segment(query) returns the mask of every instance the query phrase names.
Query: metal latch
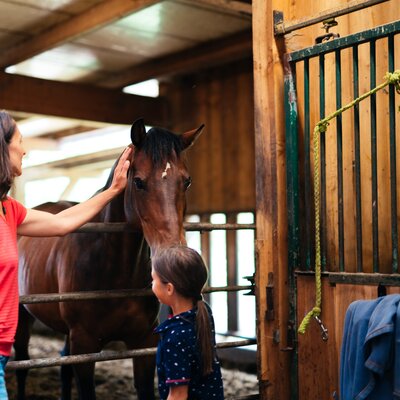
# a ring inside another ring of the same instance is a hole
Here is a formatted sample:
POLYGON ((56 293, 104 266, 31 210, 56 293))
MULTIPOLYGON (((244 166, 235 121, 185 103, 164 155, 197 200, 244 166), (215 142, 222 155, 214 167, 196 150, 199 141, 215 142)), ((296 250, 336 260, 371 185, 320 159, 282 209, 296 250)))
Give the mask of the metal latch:
POLYGON ((321 43, 327 41, 331 39, 335 39, 340 37, 340 35, 336 33, 329 32, 329 29, 339 24, 337 22, 333 17, 322 22, 323 26, 322 29, 325 29, 326 34, 317 37, 315 41, 316 44, 321 43))

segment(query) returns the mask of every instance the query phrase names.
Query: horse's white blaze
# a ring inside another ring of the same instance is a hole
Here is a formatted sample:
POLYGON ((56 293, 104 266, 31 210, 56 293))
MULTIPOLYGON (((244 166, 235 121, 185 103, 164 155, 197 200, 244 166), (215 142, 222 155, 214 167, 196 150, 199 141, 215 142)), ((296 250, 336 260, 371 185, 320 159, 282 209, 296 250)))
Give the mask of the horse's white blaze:
POLYGON ((167 176, 167 172, 171 167, 170 163, 168 162, 167 161, 166 166, 162 174, 162 179, 165 179, 167 176))

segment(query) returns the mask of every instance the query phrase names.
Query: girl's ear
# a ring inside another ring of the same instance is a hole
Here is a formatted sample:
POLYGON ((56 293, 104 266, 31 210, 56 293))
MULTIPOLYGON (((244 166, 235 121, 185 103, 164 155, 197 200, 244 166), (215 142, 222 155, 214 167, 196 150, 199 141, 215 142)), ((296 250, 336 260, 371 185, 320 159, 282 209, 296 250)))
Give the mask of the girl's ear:
POLYGON ((175 289, 173 284, 171 283, 167 283, 167 294, 169 295, 173 295, 175 293, 175 289))

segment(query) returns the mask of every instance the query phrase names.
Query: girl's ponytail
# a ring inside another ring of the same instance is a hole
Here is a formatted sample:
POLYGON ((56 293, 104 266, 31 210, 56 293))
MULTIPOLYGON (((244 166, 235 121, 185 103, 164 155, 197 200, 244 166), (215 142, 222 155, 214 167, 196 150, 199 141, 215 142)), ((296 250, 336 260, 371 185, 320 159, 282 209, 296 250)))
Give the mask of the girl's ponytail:
POLYGON ((201 299, 198 299, 197 304, 197 313, 196 317, 197 333, 198 342, 200 349, 201 358, 202 372, 204 376, 210 374, 213 370, 212 368, 215 350, 213 344, 212 340, 212 336, 211 325, 209 315, 206 305, 201 299))

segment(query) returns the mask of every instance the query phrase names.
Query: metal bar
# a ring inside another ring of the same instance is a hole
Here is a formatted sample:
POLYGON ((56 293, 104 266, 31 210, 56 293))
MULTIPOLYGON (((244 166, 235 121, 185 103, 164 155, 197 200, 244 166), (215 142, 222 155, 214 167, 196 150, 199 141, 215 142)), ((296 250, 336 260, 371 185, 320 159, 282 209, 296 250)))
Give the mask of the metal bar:
POLYGON ((295 88, 295 70, 287 64, 285 70, 284 87, 285 105, 286 127, 286 157, 287 169, 286 167, 287 181, 288 239, 288 248, 289 264, 292 268, 296 268, 299 264, 299 202, 298 157, 298 143, 297 126, 298 122, 296 97, 295 88))
MULTIPOLYGON (((342 117, 340 114, 337 118, 336 132, 337 138, 337 171, 338 191, 337 195, 338 207, 338 230, 339 264, 339 270, 344 272, 344 226, 343 193, 343 163, 342 128, 342 117)), ((336 108, 339 109, 342 107, 342 98, 341 100, 342 93, 341 70, 341 54, 338 49, 335 53, 336 82, 336 108)))
POLYGON ((400 286, 400 274, 396 274, 362 273, 332 273, 332 272, 328 274, 329 283, 334 284, 351 284, 372 285, 376 286, 380 285, 387 286, 400 286))
MULTIPOLYGON (((320 177, 321 181, 320 188, 320 232, 321 254, 321 267, 324 271, 326 267, 327 243, 326 237, 326 145, 325 140, 326 138, 325 133, 320 133, 320 177)), ((319 69, 320 77, 319 81, 320 99, 320 119, 325 118, 325 59, 323 54, 319 58, 319 69)))
POLYGON ((339 7, 330 9, 317 14, 317 15, 304 19, 300 19, 284 23, 282 17, 282 21, 274 25, 274 35, 282 35, 287 34, 296 30, 300 29, 322 22, 327 19, 338 17, 344 15, 381 3, 388 1, 389 0, 354 0, 349 2, 344 6, 339 7))
MULTIPOLYGON (((362 285, 385 286, 389 286, 400 287, 400 274, 391 274, 369 273, 357 273, 335 272, 323 272, 322 275, 323 278, 328 280, 330 284, 358 284, 362 285)), ((314 271, 302 271, 298 270, 295 272, 296 276, 309 276, 310 278, 314 277, 314 271)))
MULTIPOLYGON (((363 269, 362 240, 362 217, 361 210, 362 212, 361 197, 361 174, 360 151, 360 129, 359 108, 358 104, 354 106, 354 137, 355 147, 354 151, 355 153, 354 157, 355 161, 355 180, 356 202, 356 230, 357 252, 357 271, 361 273, 363 269)), ((353 97, 356 98, 359 96, 359 76, 358 53, 358 46, 353 46, 353 97)))
MULTIPOLYGON (((209 267, 209 277, 211 274, 211 270, 212 266, 211 263, 211 258, 210 237, 211 235, 209 231, 207 231, 200 235, 200 237, 201 253, 204 260, 209 267)), ((200 222, 203 223, 209 223, 210 219, 210 214, 206 213, 205 213, 200 216, 200 222)), ((207 302, 210 302, 210 297, 211 297, 209 293, 207 293, 204 297, 207 302)))
MULTIPOLYGON (((80 228, 75 231, 77 233, 106 232, 104 233, 123 232, 137 232, 139 229, 135 229, 130 225, 126 223, 87 223, 80 228)), ((201 231, 224 230, 257 229, 255 224, 223 224, 201 223, 184 223, 183 226, 186 231, 201 231)))
MULTIPOLYGON (((106 299, 125 298, 152 296, 153 294, 152 289, 123 289, 119 290, 107 290, 97 291, 77 292, 59 293, 43 294, 21 295, 19 299, 20 304, 52 303, 58 302, 73 301, 98 300, 106 299)), ((208 287, 203 290, 203 293, 218 292, 224 291, 233 292, 244 290, 252 290, 253 286, 238 286, 208 287)))
MULTIPOLYGON (((397 176, 396 143, 396 119, 395 90, 394 85, 389 85, 389 124, 390 146, 390 173, 391 207, 391 228, 392 250, 392 269, 393 273, 398 273, 398 236, 397 213, 397 176)), ((394 36, 389 34, 388 41, 388 55, 389 71, 392 72, 394 71, 395 48, 394 43, 394 36)))
MULTIPOLYGON (((234 285, 238 282, 237 265, 237 249, 236 232, 231 230, 231 231, 226 232, 226 240, 227 262, 227 285, 234 285)), ((236 292, 228 293, 227 299, 228 315, 228 331, 238 331, 238 297, 236 292)), ((227 223, 236 223, 237 214, 235 213, 229 213, 227 216, 227 223)))
MULTIPOLYGON (((299 160, 298 156, 299 152, 298 135, 298 116, 296 92, 296 65, 289 64, 286 59, 285 66, 284 89, 284 96, 286 127, 286 151, 287 197, 288 231, 288 291, 289 309, 288 332, 292 327, 297 326, 296 316, 297 302, 296 285, 294 271, 299 266, 300 254, 300 242, 299 235, 300 231, 299 218, 299 160)), ((294 352, 290 368, 291 371, 290 376, 291 397, 297 397, 298 387, 298 382, 297 371, 298 365, 297 352, 294 352)))
MULTIPOLYGON (((372 211, 372 220, 373 268, 373 272, 379 272, 379 242, 378 219, 378 190, 377 167, 377 127, 376 114, 377 110, 376 105, 376 94, 372 94, 370 97, 370 111, 371 119, 370 123, 371 131, 371 157, 372 191, 371 195, 372 205, 371 203, 372 211)), ((370 45, 370 88, 372 89, 376 87, 376 44, 375 40, 371 40, 370 45)))
POLYGON ((313 262, 312 255, 312 235, 313 229, 312 225, 313 221, 312 214, 312 208, 307 205, 313 205, 311 181, 311 155, 310 148, 311 150, 310 133, 310 91, 309 68, 309 60, 307 57, 304 61, 304 169, 305 167, 304 191, 305 203, 304 201, 305 223, 305 237, 306 245, 305 261, 306 269, 310 270, 313 262))
POLYGON ((377 39, 388 36, 389 34, 398 32, 400 29, 400 20, 392 23, 381 26, 352 35, 336 39, 297 51, 293 52, 288 55, 290 61, 299 61, 305 58, 314 57, 334 51, 337 49, 342 49, 351 47, 357 44, 365 43, 373 39, 377 39))
MULTIPOLYGON (((41 368, 53 366, 67 365, 76 364, 123 359, 153 355, 156 354, 157 348, 149 348, 136 350, 120 351, 116 351, 108 350, 95 353, 50 358, 46 358, 18 361, 12 361, 7 364, 7 370, 16 370, 34 368, 41 368)), ((235 347, 240 347, 257 344, 256 339, 250 339, 246 340, 218 343, 216 344, 217 349, 221 349, 235 347)))

